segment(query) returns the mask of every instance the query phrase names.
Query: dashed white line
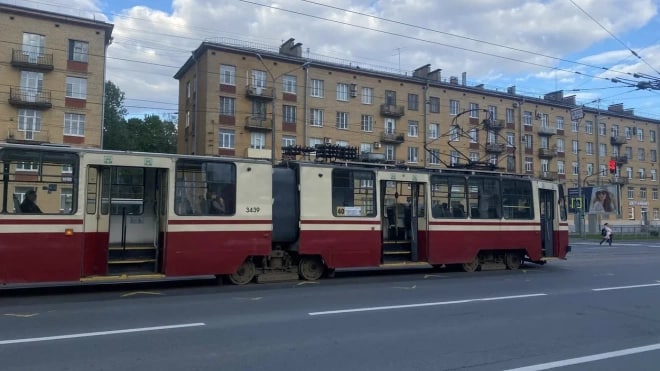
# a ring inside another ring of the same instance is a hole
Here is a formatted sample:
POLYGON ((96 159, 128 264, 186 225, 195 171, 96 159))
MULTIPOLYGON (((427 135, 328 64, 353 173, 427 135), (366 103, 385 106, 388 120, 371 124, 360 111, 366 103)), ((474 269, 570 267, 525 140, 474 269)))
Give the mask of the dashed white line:
POLYGON ((660 286, 660 283, 655 283, 653 284, 644 284, 638 285, 622 286, 612 287, 600 288, 592 289, 592 291, 603 291, 618 290, 635 288, 639 288, 656 286, 660 286))
POLYGON ((54 336, 27 338, 8 340, 0 340, 0 345, 5 345, 23 343, 40 342, 45 341, 60 340, 78 338, 120 334, 153 331, 174 329, 201 326, 205 326, 205 323, 189 323, 187 324, 172 325, 162 326, 150 327, 115 330, 110 331, 94 332, 71 334, 54 336))
POLYGON ((506 370, 507 371, 537 371, 585 363, 590 362, 598 361, 611 358, 618 357, 651 351, 660 350, 660 344, 651 344, 653 345, 644 346, 597 354, 581 357, 546 363, 506 370))
POLYGON ((531 294, 510 296, 481 298, 458 300, 452 301, 420 303, 414 304, 400 305, 369 307, 347 309, 315 312, 308 313, 309 316, 314 316, 338 314, 362 312, 400 309, 424 307, 457 304, 461 304, 475 302, 505 300, 527 298, 543 296, 548 295, 544 293, 538 293, 536 294, 531 294))

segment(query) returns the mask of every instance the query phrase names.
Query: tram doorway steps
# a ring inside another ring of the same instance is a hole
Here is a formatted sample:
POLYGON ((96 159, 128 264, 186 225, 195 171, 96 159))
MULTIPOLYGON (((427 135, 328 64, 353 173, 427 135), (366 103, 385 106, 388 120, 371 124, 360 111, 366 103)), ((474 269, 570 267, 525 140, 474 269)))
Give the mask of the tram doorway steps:
POLYGON ((145 246, 139 245, 137 246, 128 246, 124 247, 118 246, 113 246, 109 247, 108 271, 109 275, 120 274, 133 274, 156 273, 156 248, 153 246, 145 246))
POLYGON ((383 246, 383 250, 382 263, 385 264, 397 263, 410 262, 412 258, 411 247, 410 241, 386 241, 383 246))

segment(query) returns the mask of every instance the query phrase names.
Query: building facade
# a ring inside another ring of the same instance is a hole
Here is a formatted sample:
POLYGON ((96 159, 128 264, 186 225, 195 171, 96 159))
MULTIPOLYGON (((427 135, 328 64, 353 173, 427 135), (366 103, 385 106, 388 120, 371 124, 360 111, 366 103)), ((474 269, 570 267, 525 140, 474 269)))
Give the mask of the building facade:
MULTIPOLYGON (((295 145, 310 146, 326 143, 359 147, 366 160, 375 157, 412 166, 441 167, 466 165, 484 167, 493 166, 503 170, 563 183, 567 189, 581 186, 595 195, 600 188, 615 189, 618 213, 591 214, 586 217, 590 230, 595 231, 603 220, 618 219, 617 223, 649 224, 660 220, 657 165, 659 121, 636 116, 620 104, 603 108, 577 107, 574 96, 565 97, 560 90, 541 97, 530 97, 517 94, 513 86, 504 91, 487 90, 481 85, 468 87, 465 75, 442 78, 440 69, 432 70, 430 65, 422 66, 411 75, 397 74, 366 68, 354 63, 333 63, 302 56, 302 47, 291 38, 276 50, 247 47, 232 43, 202 43, 174 77, 179 80, 179 153, 281 159, 283 147, 295 145), (611 174, 609 167, 612 159, 616 165, 611 174), (580 118, 571 119, 580 110, 580 118)), ((584 200, 586 211, 591 200, 584 200)))
POLYGON ((0 52, 0 82, 0 141, 34 143, 51 143, 90 147, 101 147, 106 50, 110 44, 113 25, 98 21, 4 4, 0 4, 0 39, 4 42, 0 52))

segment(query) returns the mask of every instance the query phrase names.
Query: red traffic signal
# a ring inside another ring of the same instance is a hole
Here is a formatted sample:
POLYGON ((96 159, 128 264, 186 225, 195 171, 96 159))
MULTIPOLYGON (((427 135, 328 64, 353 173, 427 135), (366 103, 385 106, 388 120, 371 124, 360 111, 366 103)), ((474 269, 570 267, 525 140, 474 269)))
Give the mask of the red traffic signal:
POLYGON ((614 160, 610 160, 609 163, 609 172, 612 174, 616 173, 616 161, 614 160))

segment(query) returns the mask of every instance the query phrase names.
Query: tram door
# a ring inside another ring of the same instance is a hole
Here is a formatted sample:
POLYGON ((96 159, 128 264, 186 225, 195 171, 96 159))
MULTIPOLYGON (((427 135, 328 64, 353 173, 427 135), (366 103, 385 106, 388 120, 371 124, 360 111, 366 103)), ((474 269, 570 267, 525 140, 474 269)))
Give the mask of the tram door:
POLYGON ((421 183, 396 181, 381 181, 381 195, 383 243, 382 252, 382 264, 418 261, 418 215, 419 205, 425 204, 420 198, 421 183))
POLYGON ((86 253, 90 255, 89 260, 93 267, 87 266, 85 270, 86 275, 124 275, 158 273, 160 268, 159 259, 161 253, 160 248, 162 244, 164 219, 161 212, 166 206, 161 204, 166 198, 167 185, 164 181, 167 171, 163 169, 121 166, 90 166, 88 170, 88 184, 86 229, 94 225, 96 229, 94 247, 86 246, 86 253))
POLYGON ((555 190, 539 189, 540 215, 541 226, 542 250, 544 257, 549 257, 556 256, 554 249, 555 216, 556 194, 555 190))

